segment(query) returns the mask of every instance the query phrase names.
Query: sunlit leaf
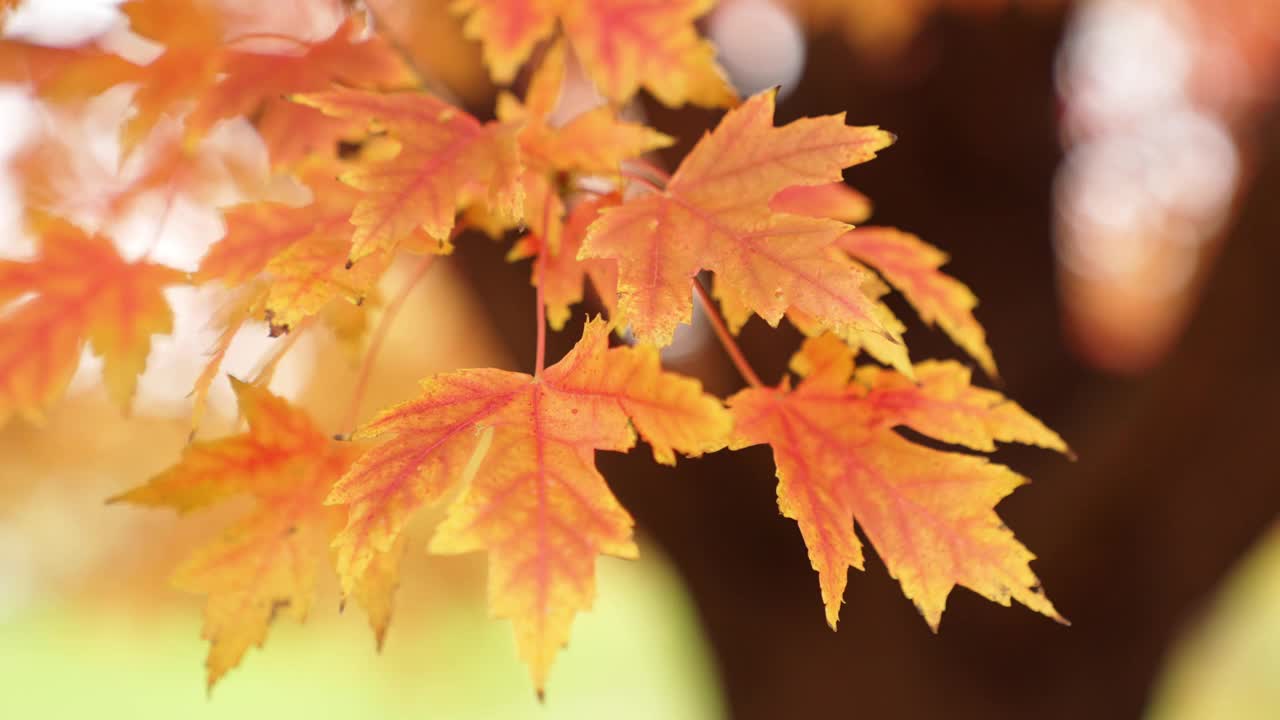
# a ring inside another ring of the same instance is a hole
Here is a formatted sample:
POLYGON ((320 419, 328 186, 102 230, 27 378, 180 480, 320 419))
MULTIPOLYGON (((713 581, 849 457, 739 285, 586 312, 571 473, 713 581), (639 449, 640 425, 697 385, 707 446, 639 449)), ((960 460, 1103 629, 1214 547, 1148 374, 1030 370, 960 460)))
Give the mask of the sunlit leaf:
POLYGON ((162 291, 166 287, 184 282, 184 273, 144 260, 128 262, 121 258, 111 241, 58 220, 45 220, 36 228, 40 237, 40 254, 30 262, 0 261, 0 302, 9 304, 0 308, 0 425, 15 413, 37 422, 65 391, 86 344, 103 360, 104 381, 112 400, 127 409, 150 352, 152 337, 172 331, 172 313, 162 291))
POLYGON ((825 185, 840 179, 842 169, 868 160, 891 142, 891 136, 879 129, 846 126, 841 115, 799 120, 782 127, 773 127, 774 92, 755 96, 725 116, 716 130, 704 136, 682 163, 663 191, 633 199, 602 214, 589 231, 581 256, 616 259, 619 272, 619 312, 640 341, 668 345, 679 322, 690 322, 692 307, 690 280, 702 269, 714 271, 719 284, 732 286, 736 301, 775 326, 790 307, 802 313, 854 343, 863 334, 880 335, 901 343, 877 318, 874 301, 863 290, 866 274, 831 252, 849 226, 839 221, 774 212, 768 204, 780 190, 801 185, 825 185))
POLYGON ((919 386, 891 371, 872 368, 854 377, 853 352, 842 342, 827 336, 808 340, 791 365, 805 379, 793 390, 788 387, 746 389, 729 400, 735 421, 733 447, 771 444, 777 469, 779 507, 783 514, 797 521, 819 580, 828 623, 836 627, 849 567, 863 569, 862 543, 854 531, 856 522, 930 626, 936 630, 951 589, 960 584, 1004 606, 1013 600, 1061 621, 1028 565, 1033 556, 994 513, 994 505, 1026 480, 1009 469, 974 455, 932 449, 909 441, 893 430, 899 424, 943 441, 991 451, 996 441, 1030 443, 1062 451, 1067 448, 1058 436, 1000 394, 968 386, 968 372, 953 364, 927 363, 916 367, 919 386))
POLYGON ((381 554, 391 551, 410 516, 463 484, 462 494, 451 506, 431 545, 435 552, 489 551, 491 604, 494 614, 512 620, 521 657, 529 664, 535 687, 542 689, 553 657, 567 641, 572 616, 591 605, 594 594, 594 568, 597 555, 635 556, 631 518, 613 496, 593 464, 595 450, 627 451, 635 445, 637 433, 651 445, 657 461, 673 464, 676 451, 694 456, 723 447, 729 428, 729 416, 718 401, 703 394, 697 381, 661 371, 654 349, 608 348, 608 326, 598 320, 587 325, 582 340, 566 357, 539 377, 489 369, 458 371, 423 380, 423 396, 387 410, 356 433, 356 439, 390 437, 360 458, 334 489, 327 502, 347 507, 348 524, 336 541, 340 573, 347 592, 381 554))

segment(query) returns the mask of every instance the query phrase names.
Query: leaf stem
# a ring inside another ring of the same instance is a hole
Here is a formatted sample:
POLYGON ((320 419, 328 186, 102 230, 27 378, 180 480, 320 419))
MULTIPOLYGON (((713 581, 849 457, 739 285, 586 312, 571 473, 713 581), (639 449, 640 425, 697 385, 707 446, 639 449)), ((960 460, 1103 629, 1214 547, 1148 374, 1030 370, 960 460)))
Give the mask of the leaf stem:
POLYGON ((655 192, 660 193, 665 192, 665 188, 646 175, 640 172, 624 168, 620 171, 622 176, 639 184, 655 192))
POLYGON ((671 180, 671 174, 656 164, 640 157, 629 159, 627 162, 649 173, 655 178, 659 179, 664 185, 671 180))
POLYGON ((534 260, 535 283, 536 289, 535 299, 536 307, 535 315, 537 324, 537 335, 534 377, 539 377, 545 368, 546 344, 546 312, 543 288, 544 284, 545 248, 541 248, 534 260))
POLYGON ((711 323, 721 344, 741 375, 752 387, 760 388, 765 386, 746 358, 720 314, 711 296, 699 280, 695 278, 692 282, 694 292, 711 323))
POLYGON ((392 324, 403 307, 412 291, 432 267, 437 256, 429 253, 420 260, 409 279, 388 305, 382 314, 372 336, 361 365, 357 381, 342 427, 347 432, 342 436, 347 439, 354 433, 359 415, 359 410, 367 390, 372 370, 392 324))
POLYGON ((271 41, 287 43, 293 45, 294 47, 305 51, 313 46, 313 44, 300 38, 281 33, 269 32, 250 32, 232 38, 226 41, 226 45, 234 45, 238 43, 253 41, 271 41))

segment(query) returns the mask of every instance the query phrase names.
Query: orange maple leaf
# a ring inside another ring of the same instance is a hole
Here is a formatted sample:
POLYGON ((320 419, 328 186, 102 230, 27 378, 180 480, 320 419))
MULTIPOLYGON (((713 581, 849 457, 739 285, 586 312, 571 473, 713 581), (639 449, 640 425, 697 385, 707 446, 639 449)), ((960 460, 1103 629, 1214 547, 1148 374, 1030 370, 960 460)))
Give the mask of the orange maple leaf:
POLYGON ((521 177, 524 196, 523 220, 531 232, 544 239, 548 249, 555 252, 559 247, 564 207, 559 189, 565 176, 582 175, 617 177, 624 161, 670 145, 674 139, 641 124, 622 121, 614 108, 605 105, 581 112, 562 124, 551 122, 563 89, 567 59, 563 44, 557 42, 548 51, 531 79, 524 103, 507 93, 499 94, 496 113, 500 120, 521 127, 518 135, 523 169, 521 177))
POLYGON ((935 439, 984 451, 993 450, 996 442, 1022 442, 1066 452, 1062 439, 1011 401, 994 392, 969 386, 969 371, 954 362, 928 362, 915 366, 919 385, 892 371, 867 366, 854 375, 854 352, 837 338, 828 335, 808 340, 792 362, 792 369, 805 378, 793 391, 788 387, 746 389, 728 400, 735 421, 733 449, 766 442, 772 446, 777 469, 779 507, 784 515, 797 520, 819 579, 828 622, 835 628, 849 567, 863 568, 863 551, 851 519, 861 526, 890 572, 935 631, 952 588, 959 583, 1004 606, 1012 599, 1061 621, 1028 565, 1034 556, 1016 540, 994 512, 993 506, 1025 480, 1010 470, 973 455, 931 449, 908 441, 893 429, 900 424, 935 439))
POLYGON ((771 198, 769 205, 772 211, 814 217, 825 217, 852 224, 858 224, 865 221, 871 216, 872 204, 867 196, 843 183, 839 182, 822 185, 799 186, 783 189, 771 198))
POLYGON ((513 621, 520 655, 528 663, 535 686, 541 691, 554 655, 566 643, 572 617, 594 600, 594 561, 599 554, 635 557, 631 518, 609 491, 593 462, 595 450, 627 451, 635 445, 637 433, 650 444, 658 462, 673 464, 676 451, 694 456, 724 447, 731 420, 719 401, 703 393, 697 381, 662 371, 654 348, 608 348, 609 326, 598 320, 587 323, 582 339, 566 357, 538 377, 492 369, 465 370, 423 380, 423 396, 386 410, 354 435, 357 440, 393 436, 363 455, 334 488, 327 502, 347 507, 349 523, 336 540, 339 571, 347 592, 380 555, 393 547, 412 512, 437 502, 459 484, 464 488, 432 540, 432 551, 446 553, 488 550, 490 561, 490 603, 495 614, 513 621))
POLYGON ((221 67, 222 78, 203 96, 187 118, 188 132, 201 133, 220 120, 240 115, 251 115, 266 101, 292 93, 325 91, 334 83, 349 87, 386 90, 410 88, 417 83, 415 74, 381 36, 369 35, 359 16, 350 16, 328 39, 315 43, 299 43, 294 47, 279 48, 281 52, 253 52, 231 49, 224 52, 221 67))
POLYGON ((357 303, 371 290, 392 260, 392 252, 380 250, 353 266, 348 263, 353 228, 348 219, 362 197, 360 192, 334 178, 335 168, 328 163, 314 163, 303 170, 302 179, 312 189, 313 199, 309 206, 295 207, 279 203, 252 203, 231 207, 225 214, 227 234, 209 249, 196 276, 199 281, 218 280, 229 286, 237 286, 264 272, 271 281, 262 304, 275 333, 286 332, 304 318, 318 313, 329 301, 340 296, 357 303))
POLYGON ((0 37, 0 83, 24 85, 42 99, 57 102, 79 100, 96 95, 113 86, 137 78, 139 67, 121 57, 103 50, 92 43, 69 47, 48 47, 0 37))
POLYGON ((120 7, 129 20, 131 31, 162 46, 162 52, 149 63, 136 69, 134 76, 125 80, 139 85, 134 97, 135 113, 124 128, 121 139, 125 149, 132 149, 167 114, 176 115, 203 96, 217 80, 225 61, 223 11, 214 0, 130 0, 120 7))
POLYGON ((365 125, 349 119, 331 117, 312 108, 294 103, 282 97, 265 99, 253 122, 268 150, 271 164, 275 167, 286 167, 304 164, 312 156, 337 159, 341 143, 358 141, 364 135, 365 125))
MULTIPOLYGON (((247 432, 227 438, 188 446, 177 464, 137 488, 113 498, 112 502, 171 508, 185 514, 233 496, 248 495, 257 500, 257 507, 212 543, 193 552, 174 573, 173 583, 182 590, 207 595, 203 635, 211 644, 206 663, 210 688, 228 671, 238 665, 249 648, 264 644, 272 620, 283 611, 300 622, 305 620, 315 592, 317 567, 327 554, 327 544, 342 523, 342 512, 322 504, 325 496, 359 451, 350 444, 334 442, 320 432, 305 414, 263 388, 231 379, 241 410, 249 425, 247 432)), ((399 547, 379 564, 369 567, 352 592, 369 611, 371 624, 380 642, 390 618, 390 599, 399 547)))
POLYGON ((316 43, 282 36, 268 38, 248 36, 257 43, 251 50, 224 39, 225 9, 216 2, 184 0, 134 0, 123 5, 133 31, 163 46, 160 56, 119 81, 139 84, 135 99, 136 115, 126 127, 123 138, 126 148, 136 143, 165 115, 184 114, 188 139, 197 139, 219 120, 253 113, 284 94, 325 90, 334 82, 353 87, 386 89, 411 87, 416 81, 415 75, 382 38, 368 34, 360 16, 351 15, 327 38, 316 43))
POLYGON ((989 376, 995 377, 997 373, 994 357, 986 341, 985 331, 972 314, 978 303, 977 298, 967 286, 937 269, 949 260, 945 253, 914 235, 890 228, 864 227, 853 231, 840 238, 839 246, 855 258, 874 267, 903 294, 927 324, 940 326, 955 342, 978 362, 989 376))
POLYGON ((463 29, 467 37, 482 42, 485 60, 496 81, 509 84, 539 42, 551 36, 558 20, 568 42, 585 66, 585 70, 604 95, 614 102, 625 102, 643 86, 665 105, 678 106, 687 102, 710 107, 730 106, 737 98, 715 60, 715 48, 698 35, 693 22, 711 9, 715 0, 458 0, 453 7, 467 18, 463 29))
POLYGON ((618 205, 622 200, 616 193, 582 202, 573 208, 567 217, 560 247, 555 251, 537 235, 529 234, 517 241, 507 256, 508 261, 540 256, 541 268, 536 266, 532 275, 533 285, 542 287, 542 296, 547 309, 547 321, 554 330, 562 330, 570 315, 570 307, 582 301, 584 293, 584 282, 589 278, 609 316, 614 317, 617 301, 617 264, 610 260, 593 259, 581 260, 578 255, 588 227, 598 216, 601 209, 618 205))
POLYGON ((512 225, 522 216, 523 194, 515 125, 494 122, 483 124, 463 111, 423 92, 385 94, 345 89, 294 96, 295 100, 332 116, 357 119, 388 132, 391 138, 370 139, 366 152, 366 164, 342 174, 343 181, 365 193, 350 218, 355 227, 349 259, 356 262, 378 250, 390 250, 418 227, 442 243, 450 236, 458 208, 478 201, 512 225))
MULTIPOLYGON (((885 336, 901 347, 900 340, 881 321, 873 299, 864 292, 866 274, 840 256, 834 245, 851 227, 843 222, 772 211, 769 203, 778 192, 795 186, 828 184, 840 180, 842 168, 866 161, 892 142, 892 136, 876 128, 846 126, 842 115, 803 119, 782 127, 773 127, 775 92, 756 95, 726 115, 716 130, 704 136, 684 160, 663 191, 629 200, 617 208, 606 210, 590 229, 580 256, 616 259, 619 272, 619 312, 641 342, 669 345, 678 323, 690 321, 692 308, 690 281, 702 269, 716 272, 718 287, 732 286, 736 301, 775 326, 790 307, 854 343, 864 333, 885 336)), ((898 364, 906 364, 904 351, 898 364)))
POLYGON ((16 412, 37 423, 66 390, 86 343, 104 360, 104 381, 112 400, 127 409, 150 351, 152 336, 172 331, 172 313, 162 291, 166 287, 184 282, 184 274, 171 268, 141 260, 129 263, 120 257, 110 240, 97 235, 90 235, 63 221, 48 219, 37 222, 41 253, 30 262, 0 261, 0 426, 16 412))

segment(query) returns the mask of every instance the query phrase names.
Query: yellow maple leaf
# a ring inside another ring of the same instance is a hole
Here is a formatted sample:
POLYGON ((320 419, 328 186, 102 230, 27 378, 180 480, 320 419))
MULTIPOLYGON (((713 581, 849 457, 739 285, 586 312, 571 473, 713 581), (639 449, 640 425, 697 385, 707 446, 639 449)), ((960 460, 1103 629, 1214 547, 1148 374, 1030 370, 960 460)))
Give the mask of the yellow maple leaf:
MULTIPOLYGON (((182 513, 200 509, 232 496, 247 495, 256 499, 256 508, 211 543, 193 552, 174 573, 173 584, 186 591, 207 596, 203 636, 210 644, 206 665, 209 688, 239 663, 250 648, 264 644, 271 622, 282 612, 301 622, 306 618, 314 596, 318 566, 328 554, 327 545, 342 522, 342 513, 323 504, 323 499, 359 451, 352 445, 333 441, 318 430, 305 413, 262 388, 231 379, 248 431, 223 439, 189 445, 177 464, 138 487, 111 500, 153 507, 170 507, 182 513)), ((380 645, 390 618, 390 596, 395 586, 394 574, 399 558, 398 549, 370 567, 353 584, 353 595, 369 610, 370 622, 380 645)))

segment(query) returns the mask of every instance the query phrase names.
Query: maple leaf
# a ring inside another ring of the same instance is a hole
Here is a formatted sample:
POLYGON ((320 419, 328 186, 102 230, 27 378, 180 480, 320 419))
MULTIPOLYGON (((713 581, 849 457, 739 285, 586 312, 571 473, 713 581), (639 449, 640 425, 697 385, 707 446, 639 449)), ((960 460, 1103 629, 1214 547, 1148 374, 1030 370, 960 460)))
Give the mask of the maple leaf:
MULTIPOLYGON (((892 136, 876 128, 846 126, 842 115, 802 119, 782 127, 773 127, 775 92, 766 92, 753 97, 726 115, 718 127, 699 141, 661 192, 629 200, 619 207, 604 211, 588 232, 580 257, 616 259, 619 273, 619 313, 642 343, 670 344, 677 324, 690 321, 692 308, 690 281, 701 269, 715 271, 718 287, 732 286, 736 301, 775 326, 790 307, 854 343, 861 334, 882 335, 901 346, 900 340, 878 319, 874 301, 863 290, 866 274, 834 252, 836 243, 851 227, 835 220, 774 212, 769 203, 780 190, 805 185, 826 185, 841 179, 841 169, 868 160, 892 142, 892 136)), ((906 364, 904 351, 898 364, 906 364)))
POLYGON ((270 153, 270 161, 274 167, 285 167, 305 164, 311 156, 337 160, 340 143, 358 141, 364 133, 365 126, 356 121, 328 116, 312 108, 295 103, 283 98, 267 98, 254 119, 254 125, 270 153))
POLYGON ((214 0, 128 0, 121 7, 135 33, 162 46, 161 54, 144 66, 139 66, 128 81, 139 85, 134 97, 135 113, 124 128, 120 141, 126 149, 132 149, 167 114, 177 114, 189 104, 194 104, 217 80, 225 61, 222 11, 214 0))
POLYGON ((559 188, 565 175, 619 176, 622 162, 673 144, 674 139, 643 125, 620 120, 615 109, 606 105, 581 112, 562 124, 553 124, 552 116, 558 105, 567 69, 566 52, 562 43, 556 43, 548 51, 531 79, 524 104, 506 92, 498 96, 497 115, 500 120, 520 127, 518 137, 524 169, 521 178, 525 200, 523 218, 531 233, 543 239, 550 252, 558 252, 564 211, 559 188))
POLYGON ((559 21, 567 41, 582 61, 589 76, 605 96, 616 103, 626 102, 643 86, 665 105, 676 107, 687 102, 710 107, 730 106, 737 98, 715 61, 715 47, 699 37, 692 23, 712 8, 715 0, 459 0, 453 5, 456 12, 465 15, 464 35, 482 43, 485 59, 495 80, 509 84, 537 44, 551 35, 559 21))
POLYGON ((633 558, 632 519, 613 497, 593 463, 595 450, 627 451, 635 445, 637 433, 652 446, 656 460, 672 465, 676 451, 693 456, 723 448, 731 422, 720 401, 702 393, 698 381, 662 371, 654 348, 608 348, 609 326, 598 320, 587 323, 582 339, 566 357, 538 377, 493 369, 463 370, 424 379, 421 397, 386 410, 354 434, 356 440, 392 436, 363 455, 334 488, 327 501, 347 508, 348 524, 335 541, 340 575, 347 593, 380 554, 393 548, 412 512, 439 501, 455 487, 465 486, 431 541, 432 551, 446 553, 488 550, 490 561, 490 604, 495 614, 513 621, 519 653, 529 666, 535 686, 542 691, 553 655, 566 643, 572 617, 593 602, 595 559, 600 553, 633 558))
POLYGON ((348 263, 352 230, 349 218, 362 197, 360 192, 334 179, 334 168, 326 163, 314 163, 303 170, 302 177, 313 193, 313 202, 300 208, 278 203, 252 203, 232 207, 224 215, 228 231, 222 240, 212 246, 202 261, 196 278, 201 282, 216 279, 232 287, 265 272, 271 280, 262 304, 275 333, 284 332, 305 318, 317 313, 331 300, 340 296, 359 303, 377 282, 391 261, 393 253, 379 250, 355 266, 348 263))
MULTIPOLYGON (((203 636, 211 643, 206 663, 210 688, 254 646, 262 646, 274 617, 283 612, 300 622, 305 620, 314 596, 317 570, 335 530, 341 526, 342 514, 322 502, 336 478, 346 470, 358 450, 349 444, 335 442, 322 434, 305 414, 263 388, 232 379, 232 385, 249 428, 246 432, 219 440, 188 445, 178 463, 141 486, 116 497, 110 501, 173 509, 185 514, 239 494, 254 497, 257 507, 211 543, 193 552, 172 575, 174 584, 185 591, 207 595, 203 636)), ((390 594, 394 587, 393 571, 399 555, 389 554, 380 565, 372 565, 352 593, 369 609, 371 623, 380 643, 390 617, 390 594)))
POLYGON ((814 217, 829 218, 852 224, 858 224, 867 220, 871 215, 872 206, 869 197, 840 182, 822 185, 798 186, 782 189, 770 199, 769 205, 772 211, 814 217))
POLYGON ((963 349, 978 361, 988 375, 994 377, 998 375, 995 360, 986 340, 985 331, 972 314, 978 300, 966 285, 937 270, 949 260, 945 253, 914 235, 890 228, 864 226, 841 237, 839 246, 854 257, 875 267, 886 279, 903 294, 927 324, 939 326, 963 349))
POLYGON ((185 114, 187 139, 197 139, 220 120, 256 113, 263 105, 289 93, 325 90, 334 82, 353 87, 388 89, 409 87, 415 83, 415 75, 381 37, 368 34, 360 15, 348 16, 329 37, 317 42, 275 35, 272 42, 251 34, 248 38, 258 43, 249 50, 224 41, 227 10, 217 2, 182 0, 133 0, 122 6, 134 32, 163 46, 160 56, 118 81, 137 83, 136 113, 123 132, 124 147, 133 147, 165 115, 185 114))
POLYGON ((851 520, 859 524, 890 572, 935 631, 951 590, 957 583, 1006 606, 1011 599, 1061 621, 1028 565, 1033 555, 1015 539, 993 510, 996 503, 1025 481, 1017 474, 982 457, 932 449, 910 442, 893 430, 899 424, 941 441, 984 451, 993 450, 997 441, 1027 443, 1066 452, 1063 440, 1017 405, 995 392, 971 387, 968 370, 953 362, 917 364, 918 385, 893 371, 868 366, 854 375, 853 350, 831 335, 807 340, 791 367, 805 379, 792 391, 786 381, 778 388, 751 388, 728 400, 734 419, 733 449, 766 442, 772 446, 778 477, 778 503, 783 514, 797 521, 819 579, 828 622, 835 628, 849 567, 863 568, 863 551, 851 520))
POLYGON ((221 68, 222 77, 200 100, 187 119, 188 132, 201 133, 218 121, 239 115, 250 115, 266 101, 292 93, 325 91, 335 83, 348 87, 389 90, 409 88, 416 84, 415 74, 380 35, 369 35, 358 15, 346 19, 329 38, 317 43, 299 43, 297 47, 281 48, 282 52, 252 52, 231 49, 224 52, 221 68))
POLYGON ((16 412, 37 423, 66 390, 86 343, 103 359, 104 382, 112 400, 127 409, 150 351, 152 336, 172 331, 172 313, 162 291, 166 287, 184 282, 184 273, 143 260, 128 262, 122 259, 109 239, 88 234, 61 220, 43 219, 35 226, 40 240, 40 254, 30 262, 0 261, 0 303, 8 303, 0 312, 0 426, 16 412))
POLYGON ((134 80, 139 74, 138 66, 91 43, 68 47, 48 47, 0 37, 0 83, 24 85, 39 98, 54 102, 65 102, 93 96, 117 84, 134 80))
POLYGON ((367 163, 340 176, 343 181, 365 193, 349 219, 356 226, 349 258, 355 262, 379 250, 390 250, 418 227, 442 243, 450 237, 458 208, 479 200, 511 224, 521 217, 523 197, 516 133, 518 128, 504 123, 480 123, 474 117, 422 91, 387 94, 345 89, 327 92, 297 95, 294 99, 332 116, 362 120, 367 125, 385 129, 392 137, 368 143, 367 163))
POLYGON ((578 255, 588 227, 598 216, 600 209, 617 205, 622 200, 617 194, 611 194, 579 203, 570 212, 566 221, 562 242, 557 250, 553 250, 537 235, 529 234, 517 241, 507 256, 508 261, 541 256, 541 267, 535 267, 531 280, 535 286, 541 285, 543 300, 547 308, 547 321, 554 330, 562 330, 570 315, 570 307, 582 301, 585 281, 589 278, 609 316, 613 316, 616 308, 617 269, 614 261, 597 259, 579 260, 578 255))

